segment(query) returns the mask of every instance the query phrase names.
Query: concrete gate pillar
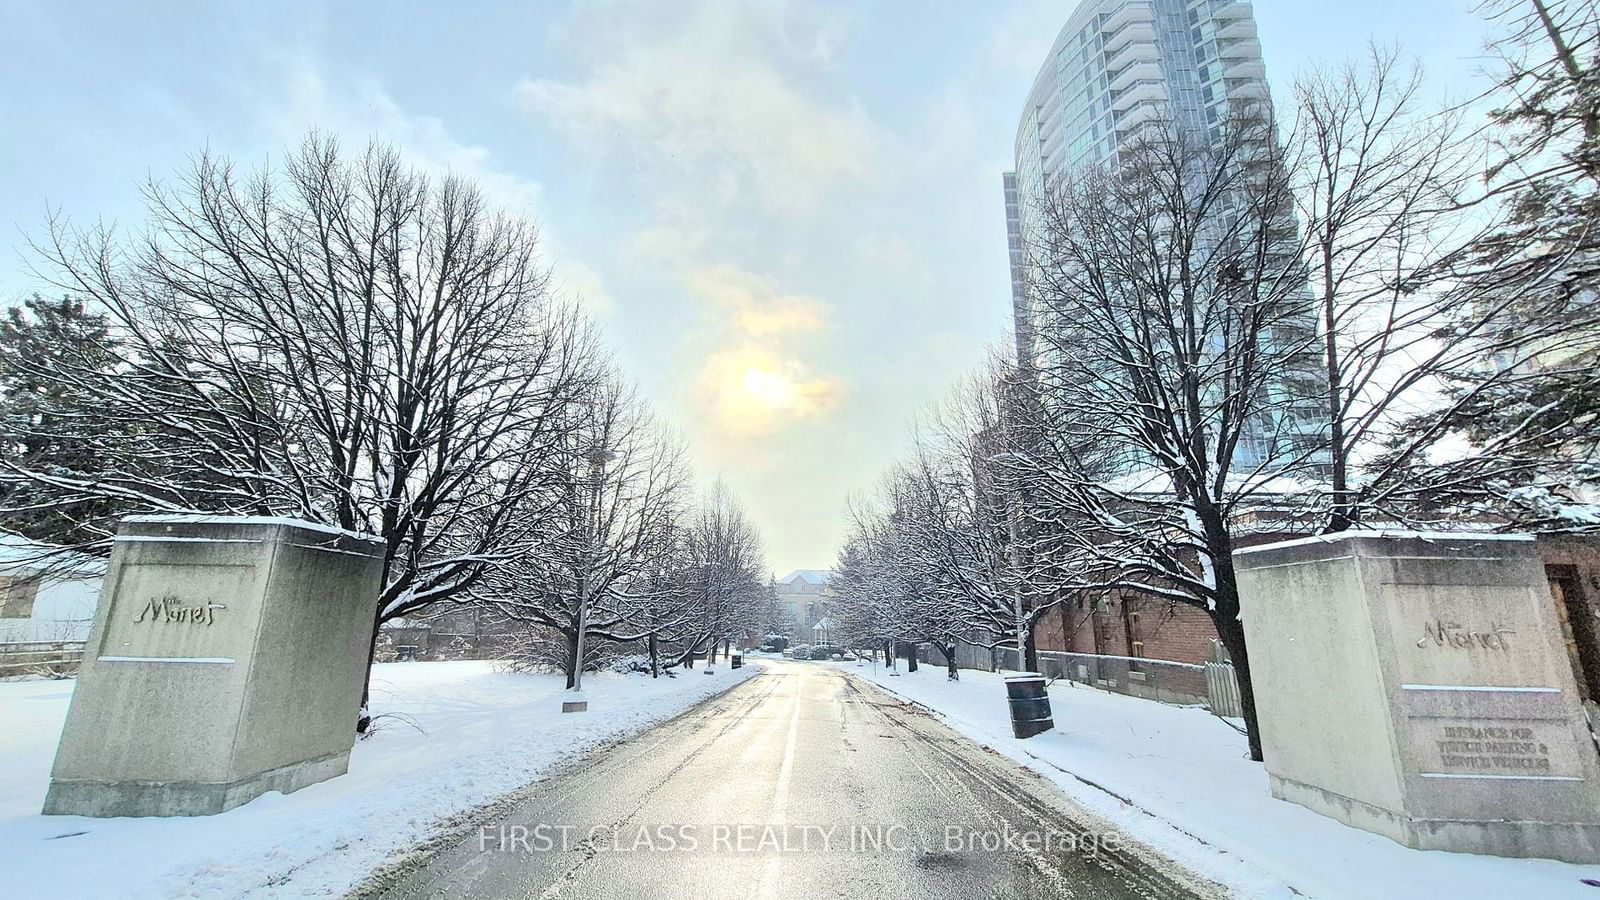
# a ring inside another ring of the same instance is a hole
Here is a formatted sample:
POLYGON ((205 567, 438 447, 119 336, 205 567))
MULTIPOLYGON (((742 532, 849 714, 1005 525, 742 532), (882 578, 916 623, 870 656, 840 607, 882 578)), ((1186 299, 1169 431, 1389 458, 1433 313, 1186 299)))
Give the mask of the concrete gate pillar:
POLYGON ((289 792, 347 771, 381 577, 381 544, 376 540, 290 519, 242 517, 132 516, 121 523, 57 756, 43 812, 96 816, 194 815, 220 813, 271 790, 289 792))
POLYGON ((1412 847, 1592 863, 1600 860, 1600 772, 1546 579, 1532 539, 1520 536, 1357 532, 1248 548, 1234 555, 1272 795, 1412 847))

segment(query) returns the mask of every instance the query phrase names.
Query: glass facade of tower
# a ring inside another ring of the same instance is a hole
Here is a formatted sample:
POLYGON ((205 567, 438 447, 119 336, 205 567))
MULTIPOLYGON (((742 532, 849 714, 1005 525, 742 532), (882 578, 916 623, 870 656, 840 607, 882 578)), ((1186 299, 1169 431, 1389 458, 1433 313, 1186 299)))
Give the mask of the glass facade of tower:
MULTIPOLYGON (((1270 101, 1252 7, 1246 0, 1084 0, 1067 20, 1036 77, 1019 124, 1015 144, 1015 169, 1003 177, 1018 360, 1028 366, 1034 355, 1028 285, 1027 249, 1039 226, 1039 208, 1051 183, 1091 166, 1115 166, 1119 153, 1152 124, 1181 130, 1193 143, 1217 142, 1231 108, 1270 101)), ((1276 442, 1290 434, 1310 435, 1316 394, 1282 383, 1268 386, 1278 413, 1244 433, 1235 462, 1253 465, 1282 452, 1276 442), (1293 421, 1304 415, 1305 426, 1293 421)), ((1314 319, 1303 326, 1315 329, 1314 319)))
MULTIPOLYGON (((1015 170, 1004 175, 1013 296, 1017 321, 1027 320, 1025 249, 1039 203, 1052 179, 1087 166, 1115 164, 1118 150, 1152 122, 1169 121, 1196 138, 1214 139, 1232 104, 1267 101, 1268 91, 1251 5, 1243 0, 1085 0, 1068 18, 1036 78, 1019 125, 1015 146, 1015 170)), ((1019 355, 1032 350, 1019 345, 1019 355)))

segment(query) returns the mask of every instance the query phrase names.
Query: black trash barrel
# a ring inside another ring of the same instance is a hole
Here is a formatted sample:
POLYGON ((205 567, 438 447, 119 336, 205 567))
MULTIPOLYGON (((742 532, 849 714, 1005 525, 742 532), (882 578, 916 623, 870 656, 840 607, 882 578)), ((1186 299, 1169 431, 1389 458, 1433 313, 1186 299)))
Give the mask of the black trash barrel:
POLYGON ((742 668, 742 654, 733 654, 731 657, 730 667, 734 669, 742 668))
POLYGON ((1041 673, 1024 672, 1006 676, 1005 680, 1014 736, 1018 738, 1028 738, 1053 728, 1052 712, 1046 688, 1047 680, 1041 673))

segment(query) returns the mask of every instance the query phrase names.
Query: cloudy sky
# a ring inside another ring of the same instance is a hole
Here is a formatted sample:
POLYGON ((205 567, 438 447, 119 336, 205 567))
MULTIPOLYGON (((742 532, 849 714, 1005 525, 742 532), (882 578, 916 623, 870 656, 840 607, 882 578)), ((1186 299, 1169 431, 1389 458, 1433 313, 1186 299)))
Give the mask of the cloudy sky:
MULTIPOLYGON (((416 165, 473 176, 499 205, 538 219, 562 289, 581 298, 657 409, 687 435, 701 476, 724 476, 762 527, 775 570, 831 564, 848 493, 868 487, 903 447, 907 421, 1003 337, 1009 298, 999 173, 1008 168, 1019 108, 1046 49, 1077 0, 816 2, 745 0, 622 0, 618 2, 133 4, 5 0, 0 10, 0 168, 0 298, 11 303, 32 289, 23 243, 53 207, 80 221, 138 222, 140 180, 169 174, 205 145, 251 164, 269 161, 315 126, 361 143, 373 135, 399 146, 416 165)), ((1431 89, 1466 96, 1474 87, 1484 29, 1459 0, 1256 0, 1269 77, 1280 96, 1298 70, 1361 52, 1368 39, 1399 43, 1429 68, 1431 89)))

